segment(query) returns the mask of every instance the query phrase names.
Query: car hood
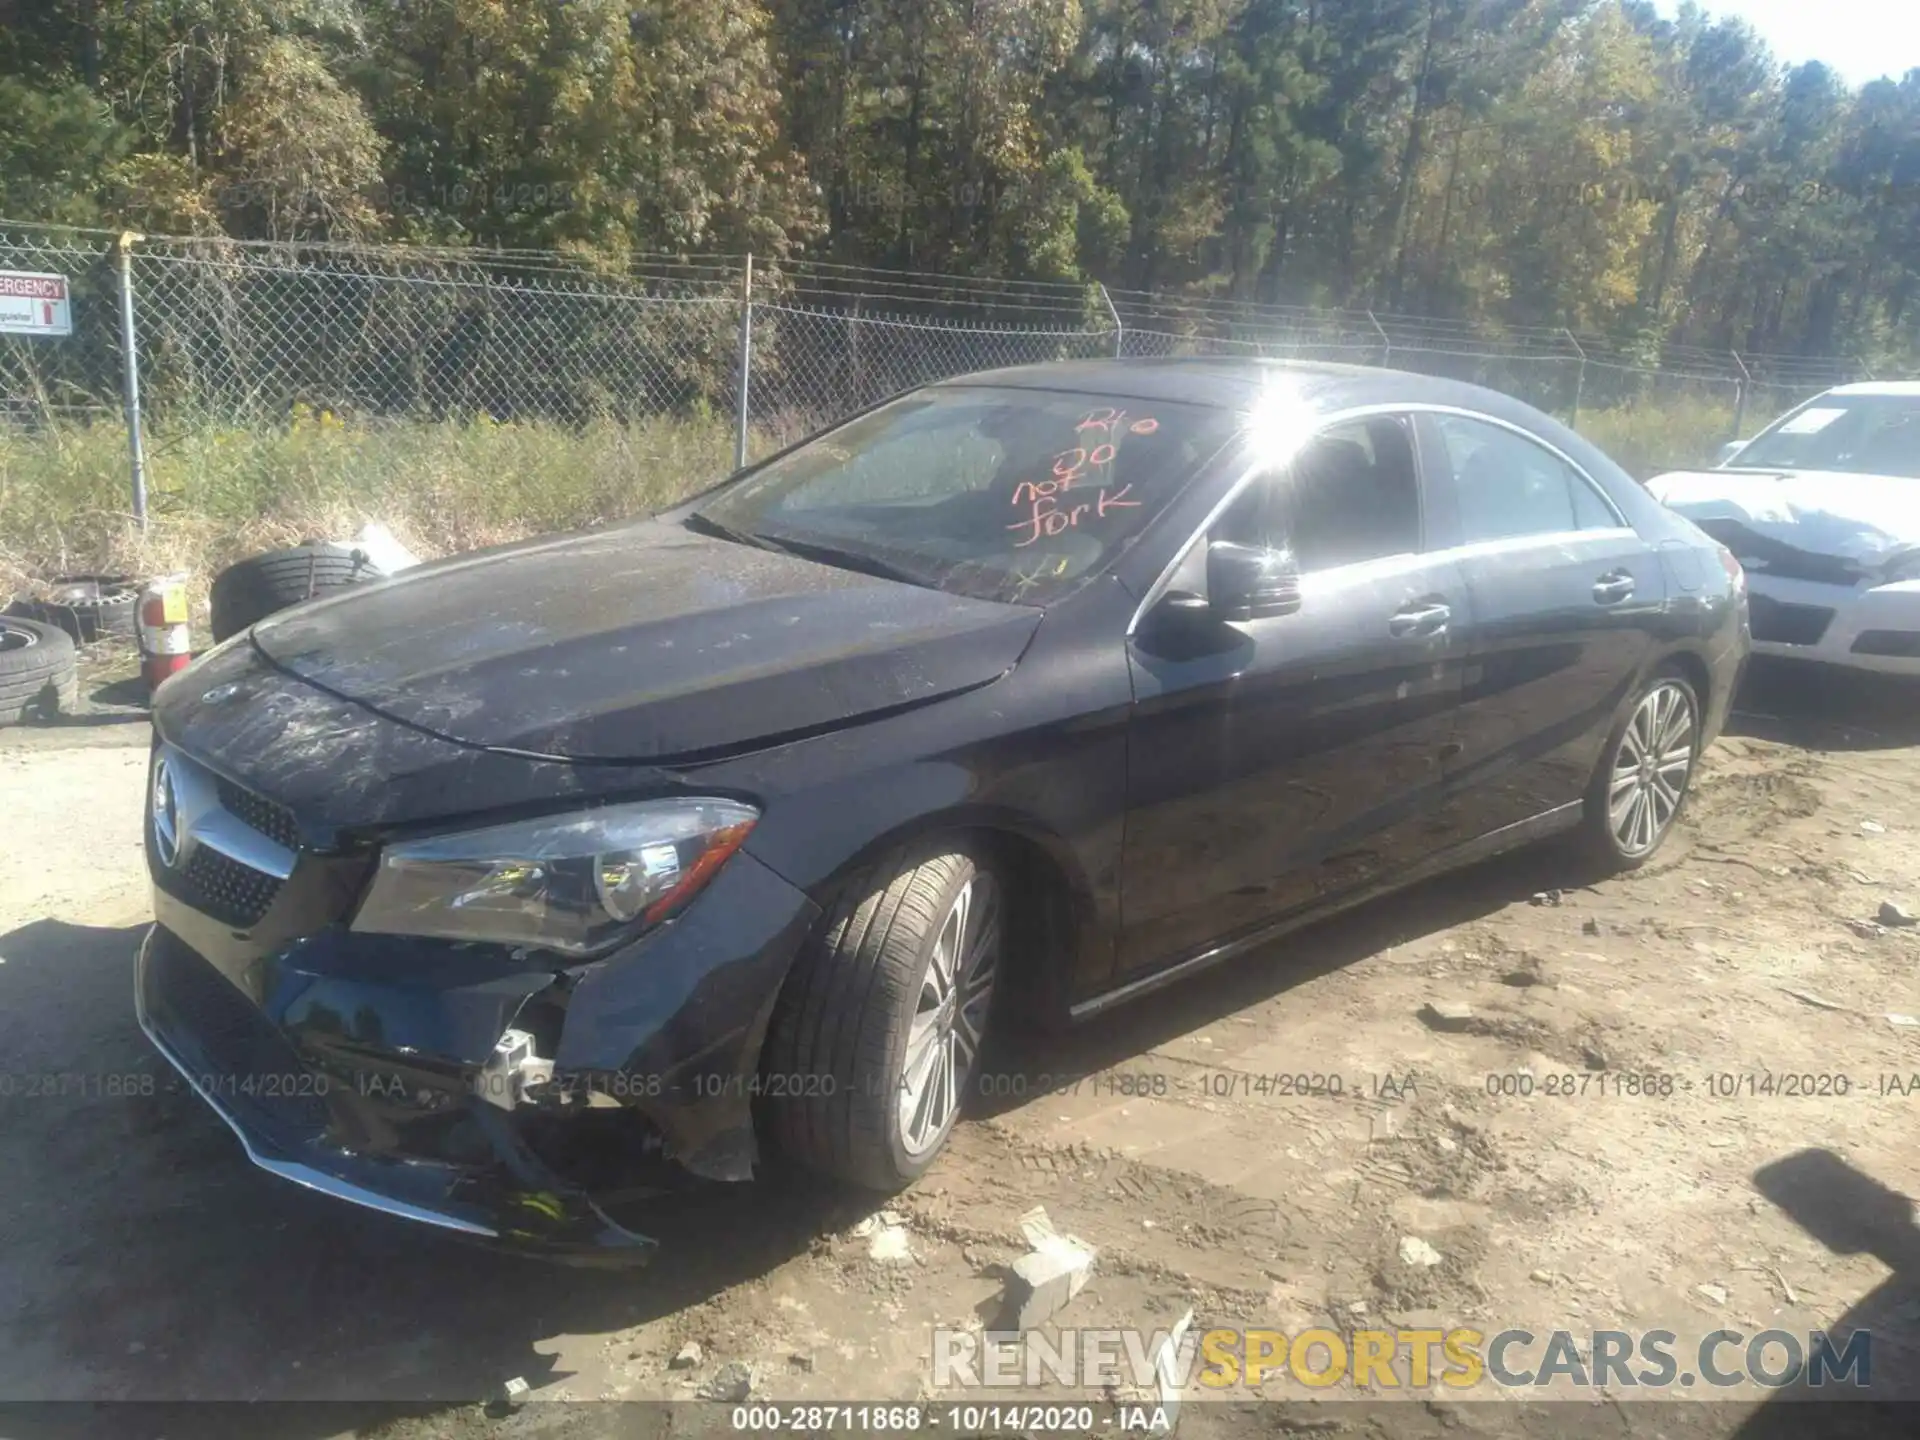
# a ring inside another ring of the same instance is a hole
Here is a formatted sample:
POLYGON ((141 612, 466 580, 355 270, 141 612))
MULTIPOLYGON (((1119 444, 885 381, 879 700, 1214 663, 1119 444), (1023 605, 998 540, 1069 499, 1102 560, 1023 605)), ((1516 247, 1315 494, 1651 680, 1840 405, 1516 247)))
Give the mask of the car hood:
POLYGON ((1668 473, 1648 482, 1653 497, 1715 534, 1731 524, 1771 542, 1850 563, 1864 573, 1875 572, 1905 553, 1920 547, 1920 479, 1838 472, 1731 469, 1668 473))
POLYGON ((699 535, 656 521, 601 532, 530 542, 433 564, 270 617, 252 631, 254 644, 273 663, 303 680, 431 734, 468 744, 567 759, 665 764, 716 759, 900 710, 991 682, 1014 666, 1042 617, 1037 609, 965 598, 699 535))

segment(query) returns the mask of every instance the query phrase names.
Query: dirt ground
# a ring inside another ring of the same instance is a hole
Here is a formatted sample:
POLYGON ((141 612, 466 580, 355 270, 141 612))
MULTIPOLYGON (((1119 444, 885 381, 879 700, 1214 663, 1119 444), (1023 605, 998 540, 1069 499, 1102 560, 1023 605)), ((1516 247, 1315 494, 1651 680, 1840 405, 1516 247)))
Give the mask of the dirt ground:
MULTIPOLYGON (((1593 882, 1558 848, 1501 859, 1328 924, 1084 1029, 1044 1053, 999 1055, 984 1098, 934 1172, 877 1222, 867 1201, 770 1185, 730 1188, 629 1220, 664 1240, 650 1272, 600 1274, 492 1254, 307 1193, 249 1168, 230 1135, 149 1049, 132 1018, 129 964, 148 910, 139 847, 146 727, 135 718, 0 734, 0 1399, 352 1401, 279 1413, 272 1434, 633 1433, 634 1413, 536 1402, 686 1398, 731 1361, 752 1366, 756 1398, 907 1399, 928 1395, 931 1327, 981 1325, 1021 1244, 1016 1220, 1033 1204, 1100 1251, 1093 1278, 1062 1322, 1166 1328, 1190 1306, 1199 1325, 1671 1330, 1872 1328, 1876 1379, 1909 1372, 1920 1336, 1920 1251, 1907 1202, 1871 1197, 1920 1192, 1920 1017, 1920 930, 1873 924, 1883 900, 1920 907, 1920 691, 1766 668, 1754 675, 1729 736, 1706 757, 1682 834, 1640 874, 1593 882), (535 1402, 504 1417, 477 1404, 519 1376, 535 1402), (1290 1094, 1261 1076, 1338 1076, 1341 1094, 1290 1094), (873 1259, 874 1232, 904 1226, 905 1256, 873 1259), (1667 1094, 1629 1094, 1627 1076, 1669 1076, 1667 1094), (1406 1237, 1430 1244, 1439 1264, 1403 1263, 1406 1237), (689 1370, 668 1365, 689 1340, 704 1352, 689 1370)), ((1382 1408, 1187 1406, 1181 1433, 1572 1434, 1569 1413, 1517 1430, 1520 1407, 1431 1400, 1382 1408)), ((1663 1405, 1650 1421, 1616 1398, 1579 1407, 1606 1435, 1756 1434, 1749 1395, 1741 1405, 1663 1405)))

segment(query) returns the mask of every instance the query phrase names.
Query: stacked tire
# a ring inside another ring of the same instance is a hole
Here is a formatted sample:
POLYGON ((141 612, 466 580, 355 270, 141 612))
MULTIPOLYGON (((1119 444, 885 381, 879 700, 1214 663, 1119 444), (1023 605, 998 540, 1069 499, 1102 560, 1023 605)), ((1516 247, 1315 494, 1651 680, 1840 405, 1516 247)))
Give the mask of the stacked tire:
POLYGON ((56 626, 9 615, 0 617, 0 725, 76 711, 78 705, 78 682, 75 645, 69 635, 56 626))
POLYGON ((213 582, 210 593, 212 633, 216 643, 225 640, 280 610, 346 587, 382 578, 384 574, 360 549, 335 544, 311 543, 249 557, 224 570, 213 582))
POLYGON ((103 639, 133 640, 137 634, 136 611, 139 589, 130 575, 86 575, 60 577, 51 582, 49 598, 18 602, 8 614, 61 629, 77 645, 88 645, 103 639))

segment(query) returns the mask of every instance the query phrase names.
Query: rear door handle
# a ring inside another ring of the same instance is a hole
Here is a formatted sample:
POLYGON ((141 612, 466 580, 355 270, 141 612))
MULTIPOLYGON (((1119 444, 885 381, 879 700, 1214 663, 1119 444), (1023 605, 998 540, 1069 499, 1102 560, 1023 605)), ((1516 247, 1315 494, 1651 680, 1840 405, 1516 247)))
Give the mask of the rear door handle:
POLYGON ((1411 606, 1396 613, 1389 621, 1389 633, 1396 637, 1421 637, 1435 634, 1446 628, 1451 618, 1451 608, 1444 603, 1429 602, 1411 606))
POLYGON ((1633 576, 1626 571, 1614 571, 1599 577, 1593 588, 1593 599, 1601 605, 1616 605, 1626 600, 1634 594, 1635 584, 1633 576))

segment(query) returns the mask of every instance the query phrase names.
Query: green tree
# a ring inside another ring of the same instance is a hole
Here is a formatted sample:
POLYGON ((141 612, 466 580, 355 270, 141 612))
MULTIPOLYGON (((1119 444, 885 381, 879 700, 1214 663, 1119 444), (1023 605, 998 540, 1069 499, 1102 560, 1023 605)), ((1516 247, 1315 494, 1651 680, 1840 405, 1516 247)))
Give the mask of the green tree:
POLYGON ((134 135, 113 117, 106 103, 81 83, 38 86, 19 76, 0 74, 0 215, 79 225, 99 224, 105 217, 99 204, 107 173, 133 147, 134 135))

